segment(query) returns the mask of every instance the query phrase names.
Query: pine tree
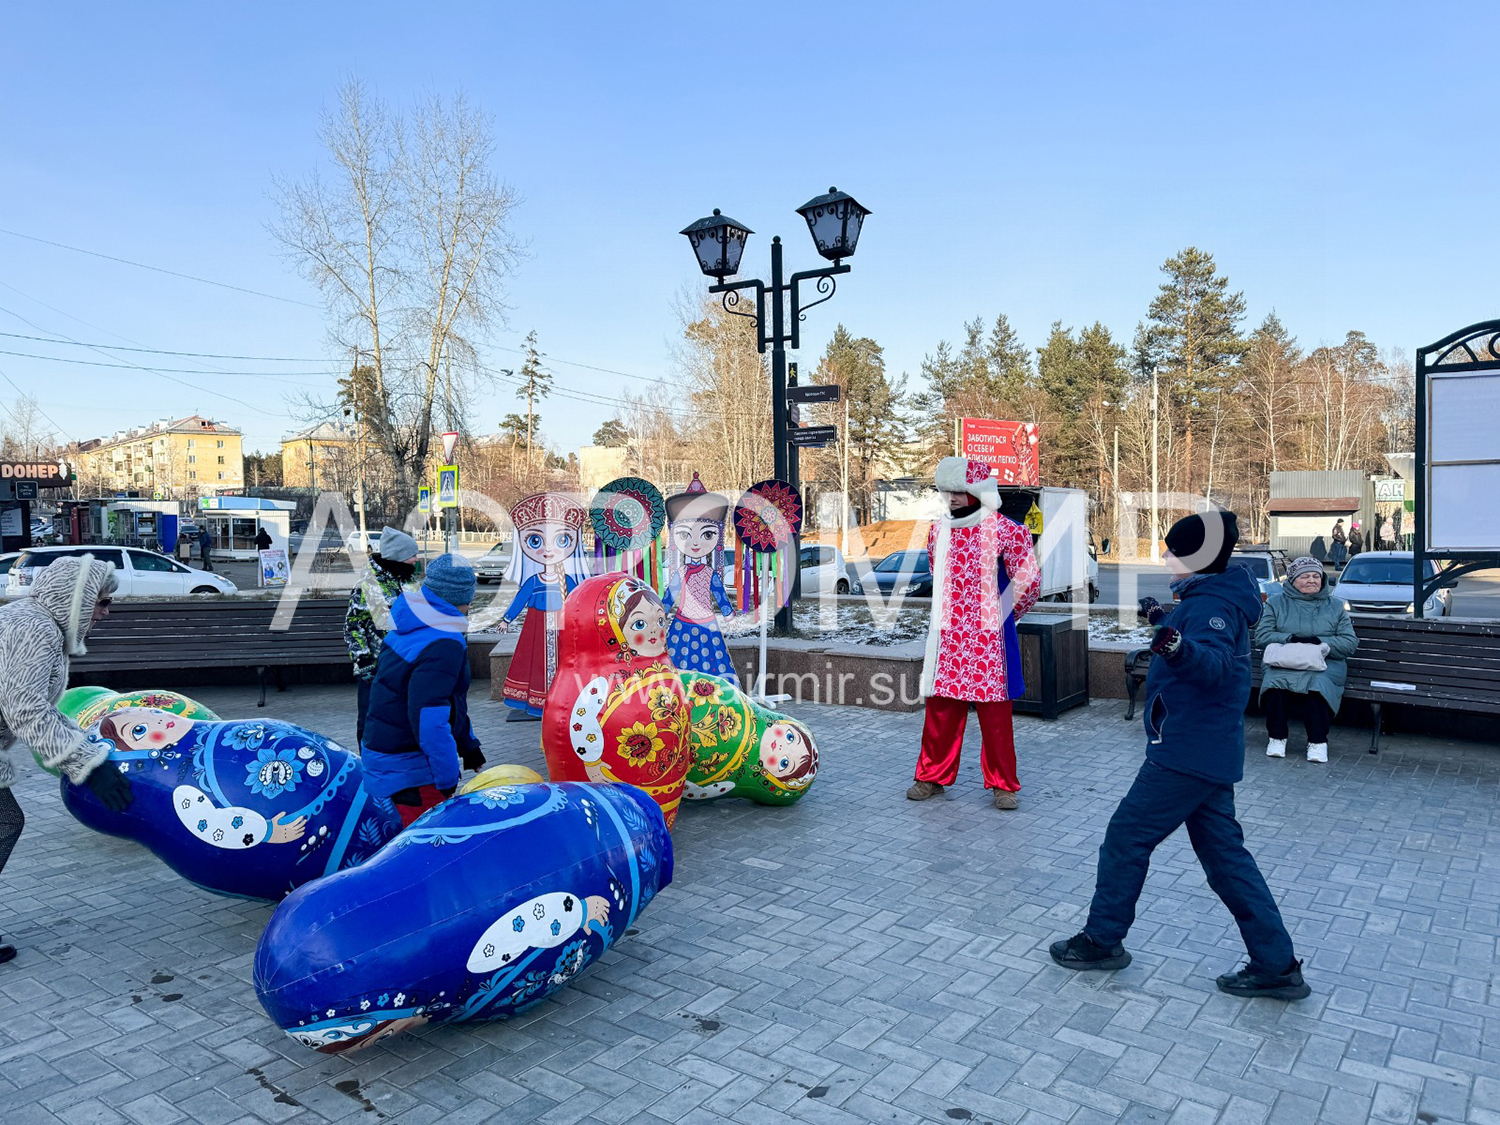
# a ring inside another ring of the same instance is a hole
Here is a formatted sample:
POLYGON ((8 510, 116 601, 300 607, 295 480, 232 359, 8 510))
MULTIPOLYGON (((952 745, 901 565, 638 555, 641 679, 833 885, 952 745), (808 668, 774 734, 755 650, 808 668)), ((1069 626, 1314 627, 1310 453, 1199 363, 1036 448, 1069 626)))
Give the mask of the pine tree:
POLYGON ((837 407, 825 408, 825 422, 836 422, 840 427, 839 443, 822 460, 820 478, 842 480, 844 455, 848 455, 850 501, 862 519, 868 520, 874 483, 888 465, 893 465, 906 438, 902 414, 905 386, 904 378, 894 383, 887 377, 882 347, 869 337, 854 338, 842 324, 837 326, 817 369, 817 382, 835 384, 841 387, 841 402, 837 407), (843 424, 847 416, 847 432, 843 424))
POLYGON ((526 424, 525 428, 528 460, 532 457, 535 438, 540 426, 540 417, 536 409, 539 402, 547 397, 552 387, 553 375, 541 366, 542 354, 538 350, 536 332, 532 329, 524 340, 525 358, 518 376, 521 382, 516 395, 527 403, 526 424))
POLYGON ((1247 346, 1237 332, 1245 311, 1244 294, 1227 292, 1228 278, 1218 274, 1212 255, 1190 246, 1164 263, 1160 270, 1169 276, 1149 308, 1148 355, 1158 366, 1158 374, 1176 403, 1183 407, 1189 427, 1212 389, 1225 383, 1247 346))

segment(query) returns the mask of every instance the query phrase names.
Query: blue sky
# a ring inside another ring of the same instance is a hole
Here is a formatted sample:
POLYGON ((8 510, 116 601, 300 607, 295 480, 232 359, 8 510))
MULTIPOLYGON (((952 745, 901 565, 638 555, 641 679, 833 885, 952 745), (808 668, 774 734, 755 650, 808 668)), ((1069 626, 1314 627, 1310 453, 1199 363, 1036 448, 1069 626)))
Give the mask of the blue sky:
MULTIPOLYGON (((747 267, 764 271, 771 234, 782 234, 792 269, 817 264, 795 206, 836 183, 874 210, 837 298, 810 315, 801 360, 810 368, 836 322, 882 342, 892 371, 917 373, 923 355, 970 317, 1006 312, 1028 345, 1041 344, 1050 323, 1104 322, 1127 341, 1159 282, 1159 263, 1189 243, 1209 250, 1248 300, 1252 324, 1273 307, 1304 344, 1335 341, 1352 327, 1406 351, 1495 312, 1495 83, 1480 60, 1490 21, 1481 5, 1141 4, 367 4, 16 4, 0 6, 0 228, 317 304, 268 234, 272 175, 301 176, 318 164, 316 121, 346 75, 359 75, 389 101, 461 88, 495 118, 498 172, 523 195, 514 226, 532 254, 510 280, 510 324, 488 340, 496 367, 533 327, 562 387, 615 396, 629 382, 562 361, 652 376, 669 372, 677 294, 702 284, 679 229, 717 206, 754 229, 747 267)), ((0 234, 0 331, 189 351, 331 359, 301 369, 334 369, 319 309, 188 282, 0 234)), ((79 438, 194 410, 242 425, 250 448, 269 448, 299 423, 282 399, 292 384, 241 374, 157 375, 0 355, 0 371, 34 394, 65 435, 79 438)), ((542 409, 546 435, 565 450, 583 443, 612 410, 555 400, 542 409)), ((0 338, 0 348, 111 362, 98 352, 0 338)), ((488 431, 516 404, 503 387, 473 423, 488 431)), ((219 371, 278 371, 277 365, 214 360, 219 371)), ((208 367, 199 360, 132 357, 161 367, 208 367)), ((0 407, 17 393, 0 379, 0 407)))

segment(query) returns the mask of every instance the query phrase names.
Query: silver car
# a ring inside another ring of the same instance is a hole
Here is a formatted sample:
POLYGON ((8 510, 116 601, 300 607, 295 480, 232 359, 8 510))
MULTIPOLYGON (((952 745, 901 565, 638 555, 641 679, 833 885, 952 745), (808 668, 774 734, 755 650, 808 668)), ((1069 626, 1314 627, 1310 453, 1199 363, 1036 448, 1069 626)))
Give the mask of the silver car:
MULTIPOLYGON (((1360 553, 1347 563, 1331 596, 1343 602, 1346 613, 1408 616, 1413 614, 1415 595, 1413 584, 1414 555, 1409 551, 1375 551, 1360 553)), ((1436 590, 1424 603, 1423 616, 1449 616, 1452 612, 1452 590, 1455 583, 1449 581, 1436 590)), ((1424 583, 1440 574, 1439 568, 1433 560, 1426 560, 1424 583)))
POLYGON ((475 561, 474 566, 477 581, 482 584, 501 582, 510 561, 511 549, 510 545, 505 543, 497 543, 475 561))

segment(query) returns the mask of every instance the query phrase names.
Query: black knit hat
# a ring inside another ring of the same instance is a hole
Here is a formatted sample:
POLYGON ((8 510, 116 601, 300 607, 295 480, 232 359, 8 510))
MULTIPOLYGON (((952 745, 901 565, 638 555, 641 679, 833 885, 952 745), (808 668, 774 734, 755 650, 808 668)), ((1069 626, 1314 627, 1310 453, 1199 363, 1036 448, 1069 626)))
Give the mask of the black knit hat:
POLYGON ((1240 538, 1236 516, 1231 511, 1215 509, 1185 517, 1174 524, 1165 535, 1165 544, 1173 555, 1198 573, 1221 573, 1226 569, 1229 557, 1240 538))

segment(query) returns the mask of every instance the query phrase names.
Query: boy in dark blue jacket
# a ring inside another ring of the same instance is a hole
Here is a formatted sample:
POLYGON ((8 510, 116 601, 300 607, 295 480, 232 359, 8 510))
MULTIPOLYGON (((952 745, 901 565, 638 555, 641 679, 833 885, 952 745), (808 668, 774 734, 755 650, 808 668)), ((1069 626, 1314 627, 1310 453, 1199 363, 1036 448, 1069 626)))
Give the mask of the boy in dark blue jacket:
POLYGON ((446 553, 429 564, 420 590, 403 593, 391 605, 392 628, 384 638, 371 689, 362 745, 365 790, 375 797, 392 799, 405 826, 454 793, 462 768, 479 769, 485 763, 468 717, 467 696, 470 680, 465 629, 476 586, 474 570, 463 558, 446 553))
POLYGON ((1153 850, 1184 823, 1209 884, 1235 917, 1250 957, 1245 969, 1216 978, 1219 989, 1232 995, 1300 999, 1310 994, 1275 901, 1247 848, 1235 814, 1233 786, 1243 778, 1244 714, 1251 688, 1250 633, 1263 610, 1259 590, 1247 571, 1226 566, 1239 534, 1233 513, 1212 511, 1180 519, 1168 532, 1166 561, 1178 605, 1169 611, 1148 597, 1141 602, 1141 612, 1156 629, 1151 645, 1153 656, 1145 687, 1146 761, 1110 821, 1101 849, 1094 897, 1083 932, 1052 945, 1049 953, 1060 966, 1080 970, 1114 970, 1132 961, 1122 943, 1133 921, 1153 850))

